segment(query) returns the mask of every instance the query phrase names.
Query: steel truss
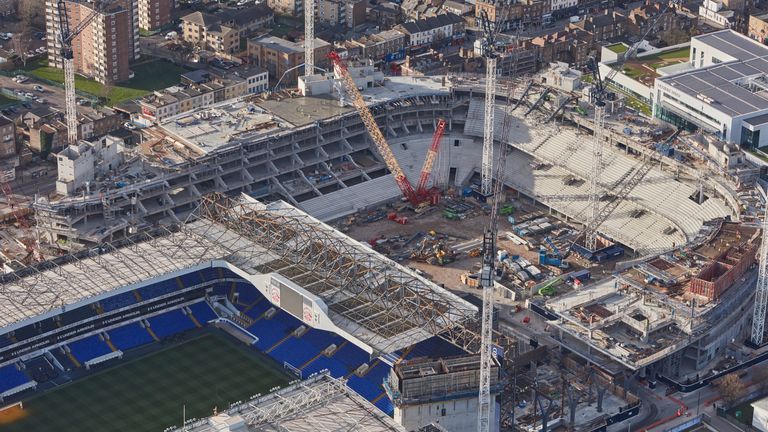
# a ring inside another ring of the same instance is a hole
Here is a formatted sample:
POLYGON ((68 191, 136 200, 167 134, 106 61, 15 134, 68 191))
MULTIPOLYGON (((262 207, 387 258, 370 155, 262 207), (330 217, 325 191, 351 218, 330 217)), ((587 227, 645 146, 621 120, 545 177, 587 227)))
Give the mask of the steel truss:
POLYGON ((751 335, 751 342, 760 347, 764 342, 766 314, 766 309, 768 309, 768 237, 766 234, 768 231, 768 205, 767 203, 762 224, 762 238, 758 263, 759 269, 756 289, 755 294, 754 306, 751 335))
MULTIPOLYGON (((325 224, 284 203, 277 203, 267 206, 260 203, 239 201, 220 194, 203 197, 200 209, 201 216, 258 245, 278 257, 278 261, 302 268, 302 274, 311 273, 333 288, 322 293, 321 297, 331 310, 349 318, 360 331, 373 333, 376 337, 369 341, 380 353, 387 353, 408 345, 408 332, 423 331, 435 335, 442 335, 448 340, 466 349, 479 348, 479 337, 470 324, 478 312, 475 308, 358 242, 353 241, 325 224), (352 297, 366 303, 364 310, 373 311, 374 315, 354 314, 364 306, 348 307, 342 303, 352 297)), ((243 250, 235 260, 255 261, 262 260, 263 251, 252 250, 253 256, 248 256, 243 250)))

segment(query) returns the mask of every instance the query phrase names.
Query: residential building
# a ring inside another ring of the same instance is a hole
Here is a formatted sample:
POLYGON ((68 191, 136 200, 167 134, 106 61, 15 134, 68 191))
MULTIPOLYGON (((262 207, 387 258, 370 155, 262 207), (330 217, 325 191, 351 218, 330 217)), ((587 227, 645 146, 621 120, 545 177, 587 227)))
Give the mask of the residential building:
POLYGON ((449 44, 456 40, 462 40, 465 36, 465 22, 463 18, 454 14, 449 13, 414 21, 406 22, 395 27, 395 29, 406 35, 406 42, 409 47, 420 47, 427 46, 433 43, 442 43, 449 44))
POLYGON ((581 67, 586 65, 593 46, 593 34, 577 28, 573 29, 559 31, 549 34, 534 38, 530 42, 526 42, 525 45, 530 44, 538 46, 541 62, 545 63, 564 62, 574 67, 581 67))
POLYGON ((83 113, 79 114, 78 121, 81 139, 90 139, 94 137, 98 137, 103 136, 121 127, 124 120, 122 116, 117 112, 108 108, 105 108, 94 113, 83 113))
POLYGON ((651 36, 668 31, 674 28, 679 28, 678 24, 677 15, 674 9, 670 7, 665 3, 658 2, 654 0, 647 0, 646 2, 630 11, 627 16, 628 26, 629 31, 637 35, 644 35, 649 29, 652 24, 654 25, 651 36))
POLYGON ((16 155, 16 127, 13 121, 1 115, 0 116, 0 158, 4 158, 16 155))
POLYGON ((385 30, 369 36, 365 36, 358 39, 350 41, 349 44, 360 49, 359 57, 377 61, 381 60, 388 62, 404 58, 405 53, 406 35, 396 30, 385 30))
POLYGON ((402 0, 400 3, 400 7, 407 18, 411 20, 416 20, 435 16, 440 13, 441 4, 443 0, 402 0))
POLYGON ((418 54, 407 55, 404 62, 400 66, 400 73, 405 76, 427 76, 444 75, 452 73, 471 72, 479 72, 482 67, 483 59, 475 57, 471 58, 461 57, 461 47, 451 47, 439 51, 431 50, 418 54))
MULTIPOLYGON (((303 73, 303 67, 299 67, 304 63, 304 42, 293 42, 273 36, 266 36, 248 40, 248 57, 253 59, 253 63, 267 71, 269 76, 285 85, 296 84, 298 76, 303 73)), ((314 55, 316 66, 328 69, 328 57, 332 48, 328 42, 315 37, 314 44, 314 55)))
MULTIPOLYGON (((138 0, 118 0, 102 7, 90 24, 72 41, 75 72, 90 77, 103 84, 112 83, 129 79, 133 75, 129 68, 129 63, 139 57, 138 26, 138 0)), ((47 43, 49 64, 59 68, 63 67, 60 51, 61 47, 58 37, 59 28, 58 9, 54 0, 46 0, 46 17, 47 43)), ((74 29, 81 21, 92 13, 94 4, 65 1, 68 24, 74 29)))
POLYGON ((267 0, 267 5, 278 14, 287 15, 294 17, 302 17, 304 13, 304 0, 267 0))
POLYGON ((730 28, 734 25, 736 18, 735 11, 727 9, 722 0, 704 0, 703 4, 699 8, 699 16, 708 22, 721 28, 730 28))
POLYGON ((653 112, 654 116, 677 126, 714 133, 727 142, 746 147, 760 147, 768 145, 768 97, 764 78, 768 72, 768 47, 730 29, 727 29, 691 38, 689 69, 656 78, 654 86, 654 98, 653 112))
POLYGON ((138 8, 139 28, 146 30, 156 30, 170 23, 172 19, 173 0, 138 0, 138 8))
POLYGON ((442 6, 442 11, 453 14, 461 16, 474 15, 474 5, 463 1, 455 0, 445 0, 442 6))
POLYGON ((574 29, 578 29, 589 32, 593 35, 593 42, 598 43, 626 36, 627 26, 627 22, 626 17, 617 12, 611 12, 605 11, 604 13, 596 15, 591 15, 584 19, 576 23, 569 24, 569 28, 574 29))
POLYGON ((343 26, 348 28, 352 28, 365 22, 366 18, 366 0, 318 0, 317 5, 317 21, 330 26, 343 26))
POLYGON ((748 36, 753 39, 761 43, 765 44, 768 39, 768 13, 757 15, 750 15, 749 19, 748 28, 748 36))
POLYGON ((578 5, 578 0, 550 0, 550 11, 553 13, 560 11, 568 10, 576 8, 578 5))
POLYGON ((232 70, 224 71, 213 68, 188 72, 181 75, 181 84, 158 91, 139 100, 141 117, 152 122, 162 122, 166 119, 192 110, 228 100, 252 94, 260 93, 268 90, 268 76, 266 70, 254 65, 245 65, 232 70))
POLYGON ((492 23, 499 22, 503 22, 503 31, 519 28, 526 28, 529 26, 538 26, 542 25, 544 15, 550 13, 551 4, 550 0, 521 0, 508 5, 503 2, 498 2, 491 0, 483 0, 475 2, 475 14, 476 24, 479 24, 480 18, 484 12, 492 23), (506 11, 506 17, 499 16, 506 11))
POLYGON ((404 15, 400 6, 396 3, 389 1, 383 1, 368 9, 367 12, 367 17, 368 21, 375 22, 382 28, 391 28, 403 22, 404 20, 404 15))
POLYGON ((540 47, 529 42, 524 42, 517 46, 510 46, 497 60, 498 76, 517 76, 536 73, 540 67, 540 47))
POLYGON ((255 30, 271 25, 274 19, 274 12, 268 7, 262 3, 249 8, 240 10, 225 9, 214 15, 203 12, 193 12, 181 18, 182 24, 182 39, 194 45, 220 53, 232 54, 240 51, 240 38, 255 30))

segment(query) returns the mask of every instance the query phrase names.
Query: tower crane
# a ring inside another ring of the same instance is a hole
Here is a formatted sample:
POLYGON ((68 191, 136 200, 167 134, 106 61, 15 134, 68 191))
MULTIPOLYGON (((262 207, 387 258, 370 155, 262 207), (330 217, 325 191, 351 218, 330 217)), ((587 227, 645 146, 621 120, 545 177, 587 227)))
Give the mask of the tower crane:
MULTIPOLYGON (((489 432, 491 417, 490 412, 493 402, 490 391, 493 351, 493 315, 494 301, 493 297, 495 272, 498 208, 504 181, 503 177, 506 164, 508 145, 502 142, 500 146, 500 153, 495 175, 496 182, 492 191, 494 199, 491 209, 489 227, 484 233, 482 247, 482 264, 479 277, 480 286, 483 291, 481 317, 481 340, 480 379, 478 397, 478 432, 489 432)), ((506 109, 502 131, 506 136, 511 123, 511 109, 506 109)), ((507 100, 511 100, 511 92, 507 100)))
POLYGON ((77 142, 77 117, 75 95, 74 64, 72 44, 73 40, 84 30, 88 27, 95 17, 100 13, 94 4, 94 10, 78 23, 74 29, 70 29, 65 0, 58 0, 57 4, 57 8, 59 24, 59 30, 60 54, 62 59, 64 72, 65 102, 65 113, 67 129, 67 140, 68 144, 73 144, 77 142))
POLYGON ((364 124, 378 152, 383 159, 387 167, 394 177, 397 184, 404 196, 414 204, 419 201, 413 188, 399 164, 383 134, 380 130, 363 97, 349 72, 346 64, 337 53, 332 51, 329 56, 333 63, 338 75, 342 78, 342 82, 345 89, 352 97, 352 101, 353 105, 359 113, 364 124))
MULTIPOLYGON (((604 137, 606 86, 606 82, 612 80, 623 67, 624 63, 636 54, 639 44, 633 44, 623 56, 614 64, 609 72, 604 78, 600 78, 599 66, 595 58, 590 58, 588 65, 593 75, 593 85, 592 98, 595 105, 593 134, 594 138, 592 148, 592 164, 590 174, 590 189, 588 207, 591 216, 586 226, 584 245, 588 250, 595 250, 597 241, 597 230, 610 214, 600 209, 600 188, 599 184, 603 169, 602 156, 604 137)), ((681 0, 671 0, 665 6, 651 21, 640 41, 644 40, 655 28, 659 20, 673 5, 677 4, 681 0)), ((638 183, 647 173, 647 167, 643 166, 638 172, 646 171, 640 176, 636 175, 631 178, 638 183)), ((631 188, 626 191, 627 195, 631 188)), ((611 207, 610 203, 606 208, 611 207)))
POLYGON ((483 145, 481 165, 481 194, 488 197, 492 191, 494 123, 495 88, 497 77, 497 63, 498 53, 495 46, 496 42, 495 36, 499 26, 492 26, 487 14, 486 10, 481 10, 481 24, 484 34, 484 38, 482 46, 482 54, 486 61, 485 93, 484 110, 484 126, 483 145))
POLYGON ((766 203, 764 217, 761 225, 762 231, 762 239, 759 253, 758 270, 758 276, 755 295, 751 335, 750 339, 752 343, 759 347, 764 343, 766 315, 766 311, 768 303, 768 235, 765 234, 768 232, 768 200, 766 203))
POLYGON ((315 33, 314 29, 315 13, 315 0, 305 0, 304 8, 305 16, 304 18, 305 22, 305 39, 304 43, 305 53, 305 76, 313 75, 314 71, 314 45, 315 33))

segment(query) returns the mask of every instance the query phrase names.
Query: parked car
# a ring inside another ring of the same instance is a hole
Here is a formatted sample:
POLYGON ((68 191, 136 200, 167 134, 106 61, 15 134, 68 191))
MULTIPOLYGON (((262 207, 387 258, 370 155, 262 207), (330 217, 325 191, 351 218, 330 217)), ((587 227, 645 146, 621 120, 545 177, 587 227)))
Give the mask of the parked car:
POLYGON ((34 88, 34 90, 43 93, 41 92, 45 92, 45 88, 40 85, 36 85, 32 88, 34 88))

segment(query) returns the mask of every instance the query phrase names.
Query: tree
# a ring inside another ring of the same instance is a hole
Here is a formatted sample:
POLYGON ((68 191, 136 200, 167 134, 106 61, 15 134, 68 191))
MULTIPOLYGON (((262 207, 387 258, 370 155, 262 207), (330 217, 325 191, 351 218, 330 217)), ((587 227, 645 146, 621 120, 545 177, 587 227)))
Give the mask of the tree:
POLYGON ((726 406, 730 406, 737 401, 744 395, 746 388, 740 377, 735 373, 731 373, 717 380, 716 383, 719 393, 726 406))
POLYGON ((33 28, 45 28, 45 2, 41 0, 18 0, 18 17, 24 25, 28 32, 33 28))
POLYGON ((12 47, 16 52, 23 63, 26 68, 27 61, 29 57, 27 54, 32 41, 32 36, 28 28, 23 31, 23 32, 15 34, 12 39, 11 44, 12 47))
POLYGON ((114 87, 113 82, 109 80, 104 84, 103 83, 98 93, 100 103, 106 105, 109 99, 109 96, 114 87))

